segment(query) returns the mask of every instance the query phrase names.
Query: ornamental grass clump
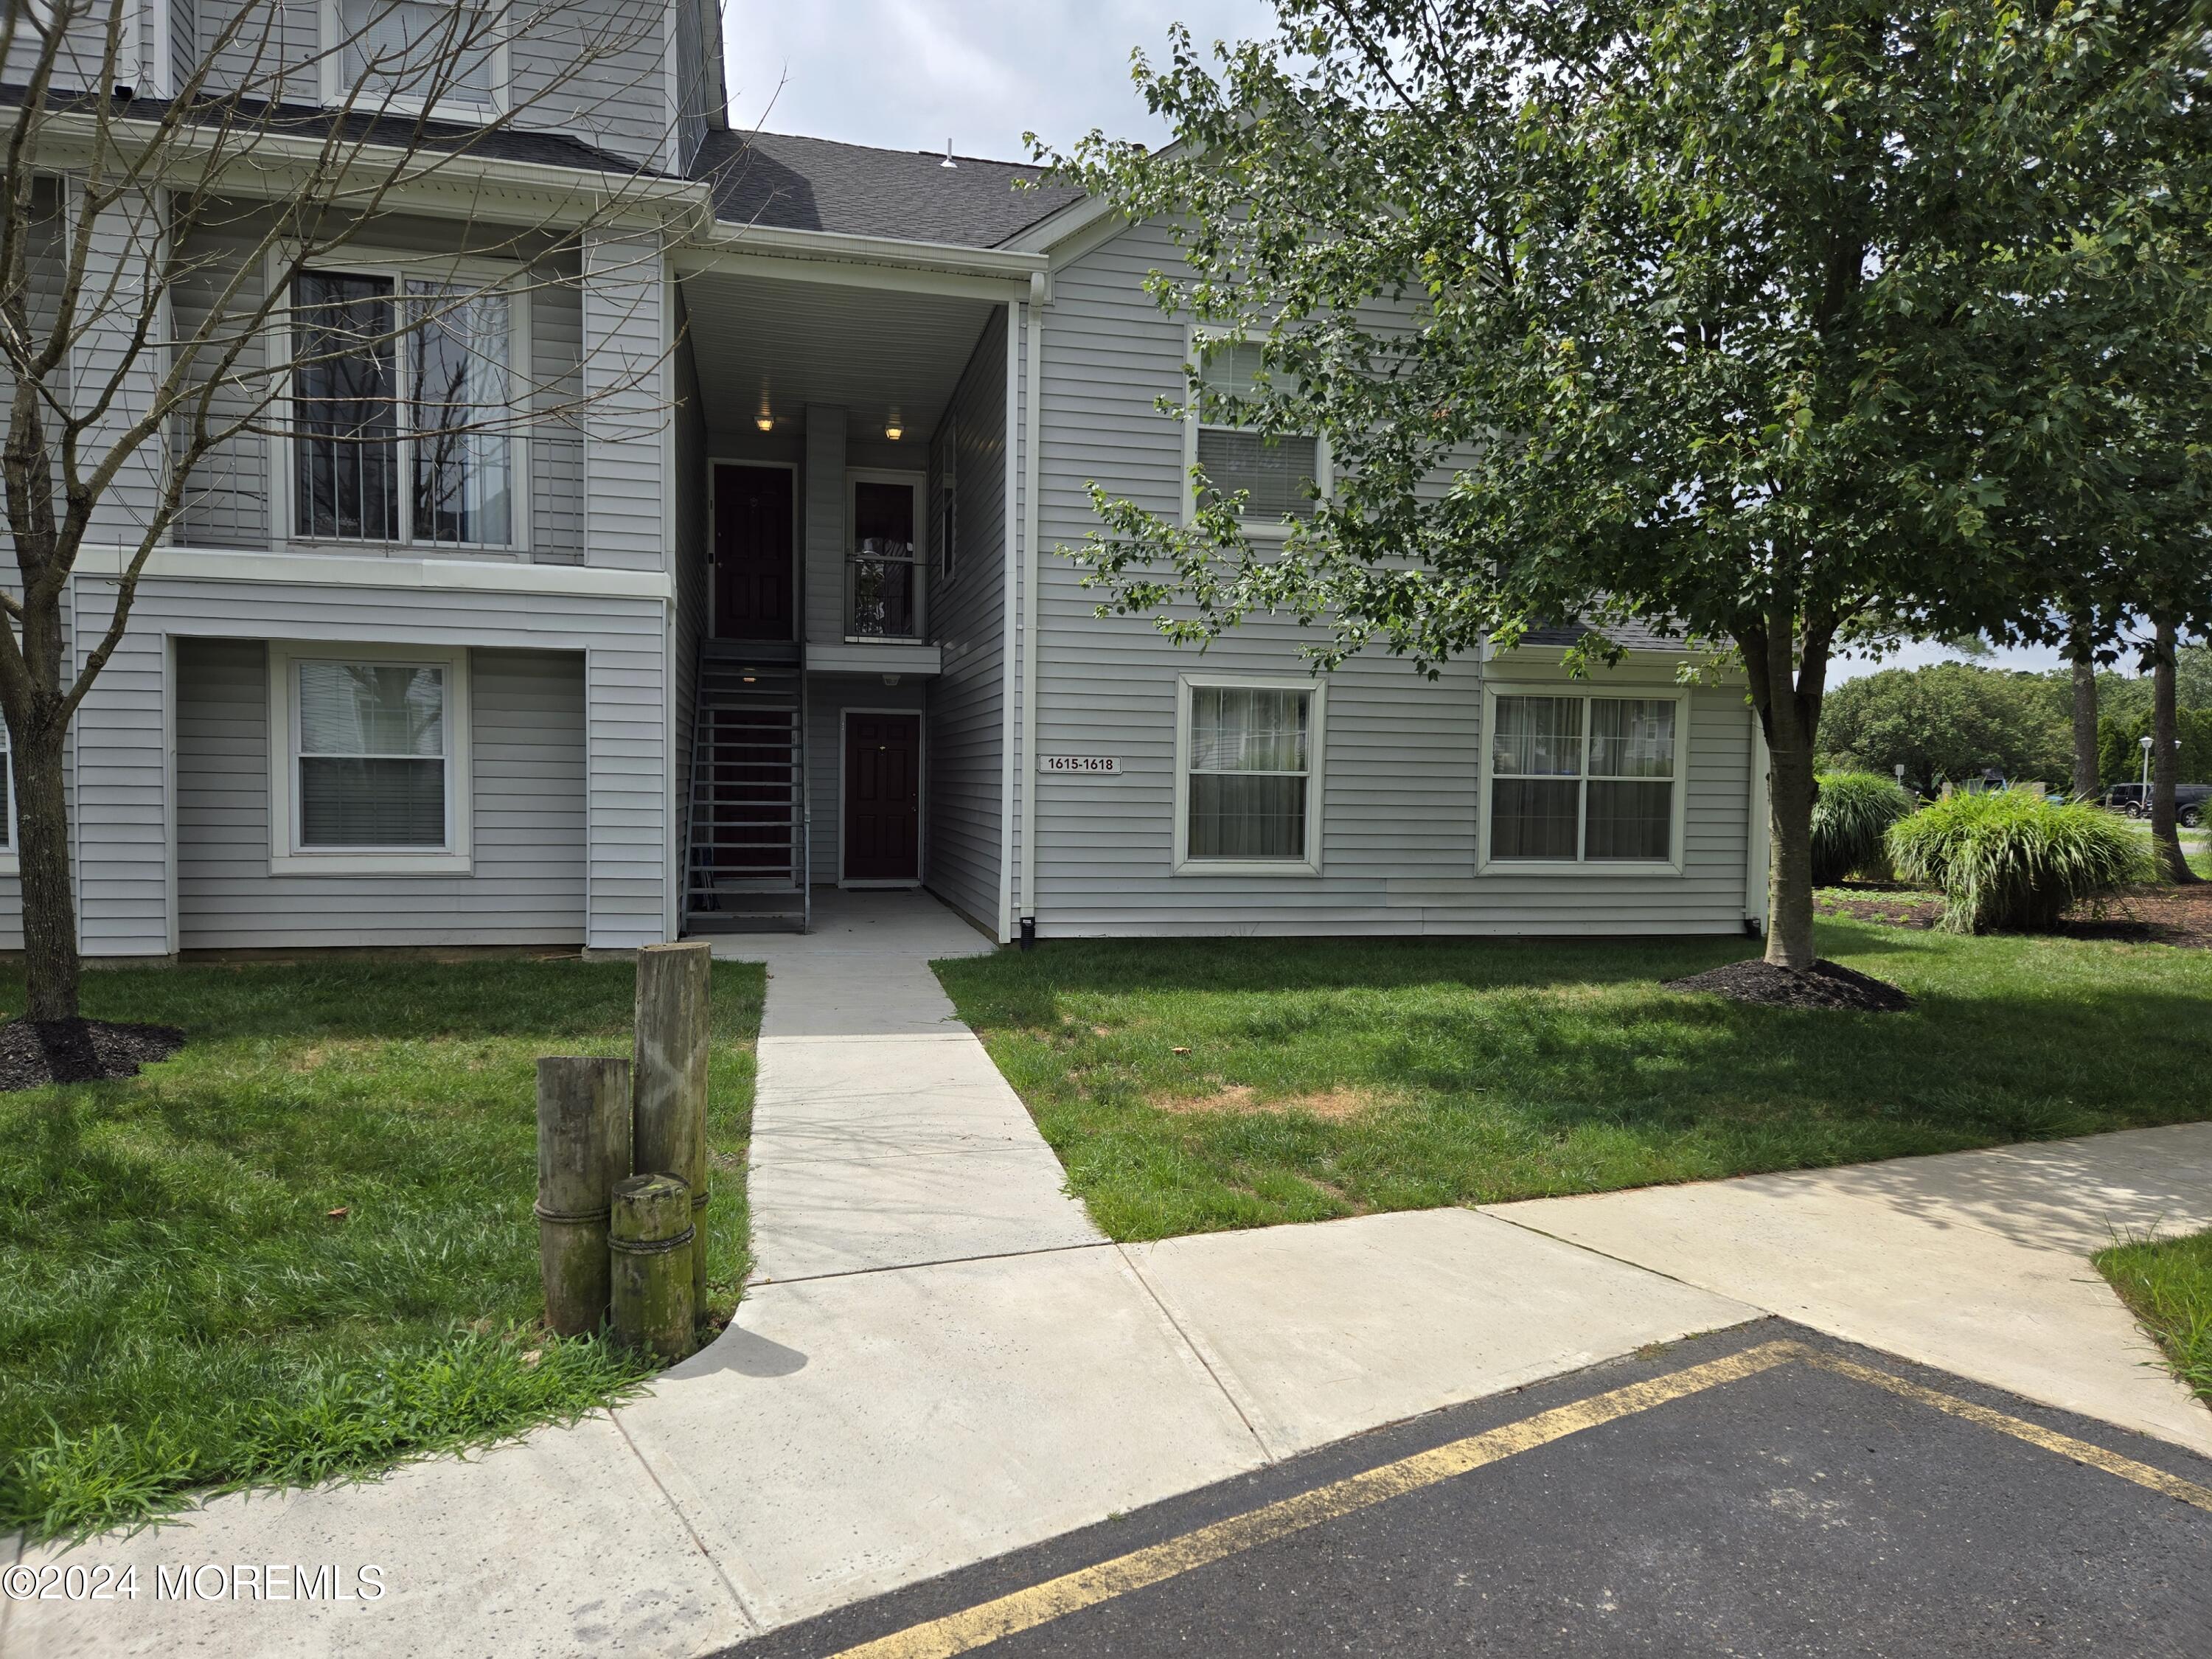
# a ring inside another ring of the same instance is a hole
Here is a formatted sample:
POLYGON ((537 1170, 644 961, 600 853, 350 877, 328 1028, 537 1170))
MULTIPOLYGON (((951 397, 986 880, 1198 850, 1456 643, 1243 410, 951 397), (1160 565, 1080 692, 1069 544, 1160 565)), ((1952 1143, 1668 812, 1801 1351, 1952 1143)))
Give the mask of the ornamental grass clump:
POLYGON ((1887 837, 1888 855, 1899 878, 1940 887, 1946 899, 1939 927, 1954 933, 2049 929, 2075 903, 2097 904, 2129 886, 2157 879, 2149 847, 2119 818, 2092 805, 2045 800, 2023 791, 1959 795, 1928 805, 1891 827, 1887 837))
POLYGON ((1812 878, 1816 886, 1831 886, 1856 872, 1880 872, 1885 861, 1885 837, 1891 826, 1911 812, 1915 800, 1893 778, 1863 770, 1820 774, 1811 824, 1812 878))

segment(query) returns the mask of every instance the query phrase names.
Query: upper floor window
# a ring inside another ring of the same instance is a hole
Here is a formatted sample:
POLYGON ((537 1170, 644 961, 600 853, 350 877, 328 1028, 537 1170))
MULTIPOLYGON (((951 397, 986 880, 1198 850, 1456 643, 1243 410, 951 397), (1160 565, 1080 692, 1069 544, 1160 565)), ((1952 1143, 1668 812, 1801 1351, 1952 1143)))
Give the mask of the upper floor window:
POLYGON ((855 472, 850 478, 849 516, 851 538, 847 563, 847 637, 854 640, 919 640, 922 635, 921 479, 915 475, 890 472, 855 472))
POLYGON ((464 118, 502 107, 506 95, 507 45, 503 6, 479 0, 324 0, 325 102, 351 104, 357 109, 428 110, 464 118))
POLYGON ((516 441, 507 429, 514 401, 514 298, 495 289, 395 276, 309 272, 295 278, 292 297, 293 523, 295 534, 306 538, 504 548, 517 543, 516 441))
POLYGON ((1202 468, 1209 484, 1208 498, 1247 492, 1244 511, 1249 532, 1283 534, 1285 519, 1310 517, 1316 492, 1325 490, 1329 481, 1327 445, 1312 434, 1270 434, 1226 423, 1229 412, 1215 404, 1215 398, 1250 397, 1261 385, 1265 373, 1261 346, 1254 343, 1218 343, 1205 347, 1199 356, 1200 397, 1191 417, 1187 441, 1187 464, 1202 468))
POLYGON ((1677 863, 1683 709, 1679 696, 1609 696, 1578 692, 1495 695, 1491 698, 1486 756, 1487 806, 1486 862, 1650 866, 1677 863))

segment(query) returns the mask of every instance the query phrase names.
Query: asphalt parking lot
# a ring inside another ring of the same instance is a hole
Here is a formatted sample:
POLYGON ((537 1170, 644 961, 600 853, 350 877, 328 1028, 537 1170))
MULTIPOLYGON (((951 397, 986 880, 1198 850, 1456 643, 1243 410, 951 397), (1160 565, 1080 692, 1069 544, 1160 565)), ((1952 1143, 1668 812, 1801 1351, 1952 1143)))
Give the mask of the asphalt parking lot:
POLYGON ((1771 1320, 1683 1343, 1373 1433, 744 1644, 744 1659, 947 1659, 960 1654, 1246 1659, 1291 1655, 2139 1655, 2212 1659, 2212 1464, 2181 1450, 1771 1320))

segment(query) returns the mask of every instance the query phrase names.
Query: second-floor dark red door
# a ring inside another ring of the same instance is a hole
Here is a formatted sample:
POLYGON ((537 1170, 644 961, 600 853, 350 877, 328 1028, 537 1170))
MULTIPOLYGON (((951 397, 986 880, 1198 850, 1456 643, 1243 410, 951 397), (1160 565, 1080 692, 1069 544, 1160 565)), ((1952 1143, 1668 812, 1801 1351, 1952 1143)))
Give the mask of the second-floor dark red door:
POLYGON ((715 467, 714 543, 716 637, 738 640, 788 641, 794 637, 793 473, 787 468, 722 464, 715 467))
POLYGON ((843 799, 844 879, 850 881, 902 881, 919 878, 920 716, 914 714, 871 714, 855 711, 846 714, 846 750, 843 799))

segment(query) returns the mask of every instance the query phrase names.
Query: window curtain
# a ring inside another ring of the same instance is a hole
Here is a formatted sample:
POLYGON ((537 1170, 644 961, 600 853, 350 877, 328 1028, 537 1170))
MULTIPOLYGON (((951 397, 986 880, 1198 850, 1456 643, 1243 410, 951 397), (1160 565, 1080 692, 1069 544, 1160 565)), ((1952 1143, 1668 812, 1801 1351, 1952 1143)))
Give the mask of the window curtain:
POLYGON ((1590 705, 1591 735, 1585 855, 1589 860, 1663 860, 1671 857, 1676 703, 1671 699, 1593 699, 1590 705))
POLYGON ((1491 748, 1492 798, 1490 855, 1493 860, 1573 860, 1578 857, 1578 825, 1583 750, 1583 700, 1577 697, 1500 696, 1495 700, 1491 748))
POLYGON ((441 848, 446 843, 445 675, 441 668, 423 665, 304 662, 298 665, 300 843, 303 848, 441 848))
POLYGON ((510 437, 496 428, 506 420, 512 395, 509 374, 510 305, 507 297, 411 282, 408 286, 410 326, 407 337, 413 456, 412 539, 417 542, 503 545, 511 540, 513 486, 510 437))
POLYGON ((1192 690, 1186 853, 1189 858, 1303 860, 1306 855, 1310 754, 1310 694, 1300 691, 1201 686, 1192 690))

